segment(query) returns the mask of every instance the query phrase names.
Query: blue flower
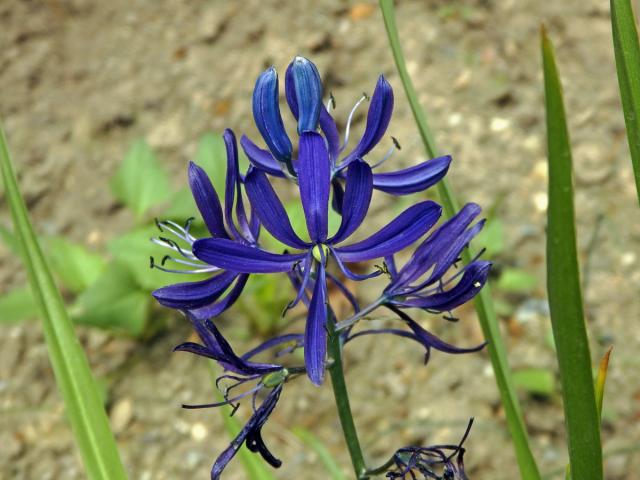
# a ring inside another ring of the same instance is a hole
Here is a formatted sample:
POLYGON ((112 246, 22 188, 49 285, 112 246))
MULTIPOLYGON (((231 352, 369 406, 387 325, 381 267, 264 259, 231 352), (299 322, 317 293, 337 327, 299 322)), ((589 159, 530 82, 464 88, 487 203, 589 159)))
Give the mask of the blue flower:
POLYGON ((478 205, 469 202, 457 214, 438 228, 416 249, 411 258, 401 269, 397 271, 393 257, 387 257, 386 262, 391 281, 384 291, 385 302, 401 308, 419 308, 433 313, 448 312, 470 300, 481 290, 487 280, 491 264, 489 261, 475 260, 466 265, 450 278, 444 278, 448 271, 458 262, 462 250, 467 247, 472 238, 478 234, 484 225, 484 219, 469 227, 471 223, 481 210, 478 205))
POLYGON ((308 376, 318 386, 323 380, 326 349, 327 294, 325 269, 328 258, 332 258, 347 277, 358 280, 366 279, 380 274, 358 275, 350 271, 344 264, 389 256, 403 249, 418 239, 436 223, 441 213, 441 206, 431 201, 421 202, 407 209, 391 222, 369 238, 349 245, 342 244, 358 229, 366 216, 372 196, 373 182, 371 168, 361 160, 353 161, 347 171, 341 224, 334 236, 328 236, 328 208, 330 192, 330 178, 327 145, 317 132, 303 132, 300 137, 297 171, 300 195, 311 243, 304 241, 294 231, 284 208, 264 172, 252 167, 245 178, 245 187, 252 206, 262 225, 277 239, 300 253, 277 254, 227 239, 217 238, 202 239, 193 243, 193 253, 207 263, 229 271, 244 273, 263 273, 290 272, 301 264, 304 275, 294 305, 302 298, 312 275, 315 279, 309 309, 305 334, 305 358, 308 376))
MULTIPOLYGON (((285 94, 290 110, 298 121, 298 133, 313 132, 319 127, 328 151, 329 174, 334 191, 334 209, 341 211, 343 193, 343 184, 346 179, 346 171, 352 163, 364 159, 380 141, 386 132, 392 115, 394 100, 392 88, 384 77, 380 75, 370 102, 364 133, 355 147, 346 154, 352 119, 357 108, 368 97, 362 96, 349 115, 342 145, 336 124, 329 111, 322 103, 322 86, 317 69, 313 63, 302 57, 296 57, 287 69, 285 77, 285 94)), ((280 114, 278 99, 278 76, 273 67, 259 75, 253 95, 253 111, 256 124, 268 148, 263 150, 244 135, 241 139, 241 144, 250 160, 255 167, 273 176, 295 178, 303 175, 298 169, 299 159, 293 158, 293 148, 280 114)), ((416 166, 388 173, 373 173, 372 178, 373 188, 395 195, 404 195, 422 191, 438 182, 447 173, 451 160, 451 156, 444 156, 423 162, 416 166)), ((394 145, 372 169, 384 163, 399 146, 394 138, 394 145)))
MULTIPOLYGON (((473 298, 482 288, 486 282, 491 264, 487 261, 475 260, 466 265, 453 275, 446 277, 447 273, 456 265, 463 249, 467 247, 472 238, 479 233, 484 224, 484 219, 469 227, 481 211, 478 205, 469 202, 455 216, 445 222, 426 238, 415 250, 412 256, 399 271, 392 256, 385 257, 386 270, 390 277, 390 282, 383 292, 380 298, 364 309, 357 312, 352 317, 337 324, 337 329, 342 332, 348 342, 364 335, 379 334, 391 334, 410 339, 422 345, 426 350, 425 363, 429 360, 431 348, 450 354, 458 354, 476 352, 484 347, 485 343, 469 348, 462 348, 449 344, 423 328, 406 313, 402 309, 418 308, 431 313, 449 312, 473 298), (391 310, 409 327, 410 331, 393 328, 366 330, 352 334, 350 330, 360 318, 381 306, 384 306, 391 310)), ((451 320, 456 319, 449 313, 445 318, 451 320)))
MULTIPOLYGON (((189 274, 200 273, 214 273, 212 277, 202 281, 181 283, 168 286, 155 290, 152 295, 164 306, 190 312, 195 317, 201 319, 212 318, 229 308, 239 297, 248 279, 248 275, 224 270, 207 263, 206 259, 200 258, 193 250, 193 246, 197 239, 189 231, 190 221, 183 227, 170 221, 158 222, 158 226, 162 231, 173 235, 177 240, 161 237, 152 240, 172 250, 178 257, 166 255, 159 266, 152 259, 152 266, 165 271, 189 274), (168 260, 188 269, 169 269, 164 266, 168 260)), ((257 218, 254 214, 249 219, 242 197, 242 178, 238 170, 238 157, 235 136, 231 130, 226 130, 223 137, 226 146, 227 160, 227 169, 224 210, 209 178, 202 168, 191 161, 188 170, 189 182, 194 199, 211 237, 224 239, 248 246, 257 245, 260 226, 257 218)))
MULTIPOLYGON (((252 356, 268 348, 287 342, 300 340, 298 335, 286 335, 269 341, 241 357, 236 355, 224 337, 210 320, 201 321, 190 317, 193 324, 203 344, 189 342, 179 345, 173 350, 188 352, 215 360, 228 372, 218 377, 216 384, 219 388, 221 380, 229 380, 236 382, 224 391, 225 401, 199 405, 182 405, 190 409, 216 407, 229 404, 238 407, 233 403, 252 395, 253 414, 240 432, 216 460, 212 468, 211 475, 212 480, 219 479, 224 469, 244 443, 250 451, 258 453, 271 465, 276 468, 281 465, 281 461, 274 456, 266 446, 262 438, 261 429, 273 411, 279 399, 283 386, 295 369, 290 371, 280 365, 264 363, 256 363, 249 361, 252 356), (252 387, 236 395, 230 395, 233 390, 250 382, 256 382, 252 387), (256 407, 258 394, 265 390, 269 391, 261 404, 256 407)), ((297 369, 298 374, 304 370, 297 369)))

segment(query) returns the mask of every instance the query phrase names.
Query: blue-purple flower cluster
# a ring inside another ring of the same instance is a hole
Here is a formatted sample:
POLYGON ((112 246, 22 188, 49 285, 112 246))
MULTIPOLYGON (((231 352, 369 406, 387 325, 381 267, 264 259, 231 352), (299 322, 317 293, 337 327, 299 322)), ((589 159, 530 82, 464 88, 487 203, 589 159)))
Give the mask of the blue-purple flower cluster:
MULTIPOLYGON (((192 193, 209 235, 204 238, 194 238, 188 221, 184 227, 172 222, 159 222, 160 229, 176 238, 159 237, 153 240, 174 251, 164 261, 175 261, 183 270, 171 269, 152 263, 163 270, 210 274, 206 280, 168 285, 152 293, 161 304, 184 312, 192 322, 203 344, 186 343, 176 348, 215 360, 227 371, 219 380, 232 382, 222 402, 191 407, 230 405, 252 395, 254 412, 244 429, 215 463, 211 475, 215 480, 243 442, 276 468, 280 463, 264 445, 260 430, 277 403, 285 383, 304 374, 316 385, 322 385, 327 365, 327 330, 338 331, 344 344, 362 335, 388 333, 411 339, 424 346, 428 357, 432 349, 454 354, 477 351, 485 345, 462 349, 448 344, 420 326, 407 312, 414 310, 447 314, 475 296, 486 282, 490 264, 478 258, 458 269, 459 255, 483 226, 483 221, 474 222, 481 210, 476 204, 466 204, 457 215, 438 226, 443 207, 430 200, 415 203, 365 239, 357 241, 349 240, 367 218, 374 190, 397 196, 424 191, 444 177, 452 160, 447 155, 402 170, 379 173, 374 171, 399 148, 397 140, 380 161, 370 164, 368 156, 385 135, 392 114, 394 98, 390 84, 380 75, 372 97, 361 97, 349 116, 343 138, 330 111, 334 99, 323 105, 323 87, 316 65, 302 57, 296 57, 285 73, 285 97, 290 110, 297 121, 296 149, 286 129, 280 112, 278 75, 272 67, 258 77, 253 94, 253 116, 266 148, 262 148, 244 135, 239 141, 251 164, 245 173, 239 171, 236 137, 231 130, 224 131, 227 165, 224 206, 205 170, 191 162, 187 173, 192 193), (250 274, 287 273, 294 288, 288 309, 304 302, 308 314, 304 333, 285 335, 269 340, 244 356, 237 356, 212 321, 239 298, 250 274), (297 234, 269 177, 288 179, 297 186, 308 232, 308 241, 297 234), (294 368, 251 362, 250 357, 270 348, 304 348, 304 365, 294 368), (390 280, 376 300, 362 309, 343 279, 362 281, 386 274, 390 280), (392 311, 406 327, 352 332, 359 320, 382 306, 392 311), (355 147, 349 149, 351 121, 358 106, 366 100, 370 100, 365 129, 355 147), (328 281, 353 305, 353 315, 339 320, 332 309, 328 291, 328 281), (264 250, 258 238, 262 227, 289 249, 281 253, 264 250), (384 264, 365 274, 353 271, 352 264, 382 259, 384 264), (422 239, 407 262, 399 269, 393 256, 422 239), (329 208, 338 212, 342 220, 336 232, 329 233, 329 208)), ((433 450, 426 449, 396 453, 398 463, 409 457, 406 471, 414 471, 433 450)), ((464 478, 464 468, 449 466, 447 471, 462 471, 462 476, 441 478, 464 478)))

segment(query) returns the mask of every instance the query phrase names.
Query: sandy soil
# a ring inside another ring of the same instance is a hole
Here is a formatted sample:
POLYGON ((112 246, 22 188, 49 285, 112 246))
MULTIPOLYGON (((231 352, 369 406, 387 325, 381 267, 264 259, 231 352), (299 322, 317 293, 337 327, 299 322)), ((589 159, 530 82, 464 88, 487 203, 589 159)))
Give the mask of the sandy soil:
MULTIPOLYGON (((28 204, 40 232, 65 235, 99 250, 107 240, 131 227, 133 219, 114 202, 107 183, 131 141, 142 136, 156 149, 177 186, 185 182, 185 168, 201 133, 226 127, 253 134, 250 95, 255 77, 268 64, 283 69, 298 52, 315 60, 337 102, 337 116, 343 120, 362 91, 371 92, 378 74, 385 73, 398 93, 391 132, 404 146, 394 165, 410 165, 424 156, 386 44, 381 17, 372 5, 334 0, 290 2, 280 0, 233 2, 36 0, 0 3, 0 110, 28 204)), ((566 94, 575 159, 579 240, 587 272, 585 296, 594 359, 615 344, 606 399, 604 437, 608 480, 637 479, 640 406, 638 303, 640 224, 616 83, 606 2, 464 1, 399 1, 397 16, 410 69, 442 150, 455 156, 449 177, 462 198, 490 207, 501 197, 498 213, 505 223, 507 248, 496 266, 512 265, 532 271, 540 281, 532 297, 509 299, 519 307, 503 324, 513 367, 556 367, 546 339, 549 326, 544 307, 544 219, 546 202, 544 134, 538 27, 544 21, 556 45, 566 94)), ((470 478, 500 480, 518 477, 487 355, 481 354, 453 358, 436 353, 427 369, 421 365, 421 350, 394 338, 377 338, 354 343, 347 356, 350 387, 366 454, 376 463, 406 443, 456 442, 470 416, 476 417, 466 456, 470 478)), ((181 411, 180 402, 209 402, 211 394, 204 361, 169 351, 190 334, 183 322, 176 318, 167 334, 143 345, 94 331, 81 330, 95 373, 108 381, 110 413, 128 470, 134 479, 207 478, 211 462, 228 442, 218 411, 181 411)), ((0 477, 16 479, 71 479, 83 477, 37 323, 0 327, 0 477)), ((289 387, 266 430, 266 439, 284 462, 277 478, 327 478, 318 458, 288 431, 299 424, 315 432, 350 473, 328 386, 318 389, 299 381, 289 387)), ((523 394, 522 401, 536 454, 545 473, 562 468, 565 458, 560 394, 542 401, 523 394)), ((427 324, 448 339, 467 346, 482 339, 473 312, 464 308, 458 327, 431 318, 427 324)), ((0 246, 0 292, 25 282, 18 260, 0 246)), ((224 328, 233 338, 243 316, 231 310, 224 328)), ((227 479, 244 478, 238 462, 229 467, 227 479)), ((3 224, 10 222, 5 203, 1 205, 3 224)), ((364 115, 358 116, 356 128, 363 128, 364 115)))

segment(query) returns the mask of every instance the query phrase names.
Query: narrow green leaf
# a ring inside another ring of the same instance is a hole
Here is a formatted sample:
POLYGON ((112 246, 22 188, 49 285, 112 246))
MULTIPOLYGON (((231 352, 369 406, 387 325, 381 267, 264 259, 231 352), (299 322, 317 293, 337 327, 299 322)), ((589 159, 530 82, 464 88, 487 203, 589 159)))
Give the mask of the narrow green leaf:
POLYGON ((170 183, 167 175, 162 168, 148 144, 141 139, 134 143, 111 181, 112 190, 117 199, 121 201, 132 210, 138 219, 142 218, 145 212, 151 207, 168 200, 171 196, 170 183))
MULTIPOLYGON (((605 385, 606 381, 610 356, 613 347, 610 347, 601 360, 598 370, 595 383, 596 406, 600 423, 602 420, 602 411, 604 396, 605 385)), ((571 472, 570 465, 568 464, 565 471, 565 480, 571 480, 571 472)), ((602 456, 606 456, 604 452, 602 456)))
POLYGON ((613 41, 618 80, 626 127, 638 198, 640 203, 640 48, 634 15, 630 0, 610 0, 613 41))
POLYGON ((84 290, 95 281, 99 277, 105 266, 106 262, 103 257, 87 250, 84 246, 73 243, 63 238, 57 237, 52 237, 44 241, 45 249, 50 266, 54 273, 61 281, 63 285, 73 293, 78 293, 84 290))
POLYGON ((20 242, 23 257, 35 298, 41 310, 44 333, 54 374, 65 403, 67 416, 71 424, 84 464, 88 478, 94 479, 115 480, 126 479, 126 474, 122 465, 95 380, 92 375, 84 352, 75 334, 74 329, 65 309, 61 296, 56 287, 29 219, 26 207, 20 192, 10 158, 3 130, 0 127, 0 163, 7 202, 12 214, 15 231, 20 242))
MULTIPOLYGON (((509 368, 506 349, 499 327, 489 288, 486 284, 476 298, 475 306, 484 336, 488 342, 487 347, 505 414, 508 428, 512 438, 521 475, 524 480, 540 480, 540 474, 529 444, 529 440, 509 368)), ((380 0, 380 5, 393 57, 423 143, 429 158, 438 156, 435 142, 407 69, 401 47, 395 19, 393 0, 380 0)), ((451 218, 459 209, 459 204, 447 180, 443 179, 437 186, 447 216, 451 218)), ((470 248, 463 252, 463 261, 468 263, 474 255, 470 248)))
POLYGON ((93 284, 78 297, 72 311, 73 318, 76 323, 90 325, 105 329, 123 333, 135 337, 141 336, 145 329, 150 302, 150 297, 148 292, 140 290, 133 275, 127 267, 117 262, 113 262, 107 268, 94 284, 93 284))
MULTIPOLYGON (((266 463, 262 460, 260 456, 248 450, 244 443, 238 452, 239 458, 244 468, 246 474, 246 478, 250 480, 276 480, 266 463)), ((229 436, 230 441, 238 435, 242 429, 242 425, 236 416, 232 416, 233 410, 231 406, 219 407, 222 416, 225 428, 229 436)), ((217 370, 213 363, 208 362, 215 391, 216 401, 224 401, 224 398, 219 390, 215 386, 215 379, 218 375, 217 370)))
POLYGON ((347 480, 347 477, 339 466, 334 458, 324 444, 310 431, 302 427, 294 427, 292 430, 297 437, 317 454, 327 470, 329 478, 333 480, 347 480))
POLYGON ((0 324, 7 323, 14 323, 37 318, 40 312, 38 305, 36 304, 30 287, 20 287, 6 293, 0 297, 0 324))
POLYGON ((560 372, 572 478, 582 480, 601 480, 603 476, 602 452, 599 426, 587 333, 583 312, 575 229, 571 151, 562 95, 562 90, 552 45, 542 28, 541 38, 544 78, 549 168, 549 196, 547 238, 547 287, 551 320, 560 372))

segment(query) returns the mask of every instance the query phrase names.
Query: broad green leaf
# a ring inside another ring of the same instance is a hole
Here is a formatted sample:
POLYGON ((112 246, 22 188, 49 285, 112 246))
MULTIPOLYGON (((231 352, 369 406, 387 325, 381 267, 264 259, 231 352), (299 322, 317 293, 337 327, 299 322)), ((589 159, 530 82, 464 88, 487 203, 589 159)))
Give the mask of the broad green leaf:
POLYGON ((292 430, 295 435, 304 443, 316 453, 324 465, 327 471, 328 477, 333 480, 347 480, 347 477, 339 466, 334 458, 324 444, 310 431, 302 427, 294 427, 292 430))
MULTIPOLYGON (((115 238, 108 243, 107 248, 117 260, 127 266, 140 287, 149 291, 169 284, 200 280, 206 278, 206 276, 190 274, 186 275, 182 274, 167 273, 155 268, 150 268, 150 257, 154 257, 155 263, 160 264, 164 256, 175 253, 176 258, 180 255, 167 248, 152 243, 150 239, 154 237, 170 236, 165 232, 161 232, 154 226, 146 226, 134 230, 115 238)), ((169 268, 182 269, 186 267, 172 263, 164 265, 169 268)), ((186 244, 180 246, 189 248, 186 244)))
POLYGON ((147 292, 141 290, 131 272, 124 266, 116 262, 112 262, 94 284, 85 291, 78 297, 72 310, 74 321, 80 324, 85 324, 124 333, 131 336, 137 337, 142 335, 145 329, 151 297, 147 292))
POLYGON ((74 328, 69 318, 29 219, 26 207, 20 192, 7 147, 4 132, 0 128, 0 163, 7 202, 12 214, 16 235, 19 240, 23 257, 35 299, 41 311, 42 324, 51 362, 58 386, 63 397, 66 409, 66 418, 70 421, 77 445, 85 467, 87 477, 93 480, 119 480, 127 478, 119 456, 114 437, 110 429, 107 417, 96 382, 92 375, 84 352, 75 334, 74 328))
POLYGON ((640 202, 640 47, 634 14, 630 0, 611 0, 611 15, 614 51, 615 55, 618 80, 626 127, 628 141, 634 173, 638 198, 640 202))
POLYGON ((524 270, 515 268, 505 268, 502 272, 496 286, 497 289, 508 293, 518 293, 523 294, 528 293, 535 289, 537 285, 537 277, 524 270))
POLYGON ((84 246, 73 243, 63 238, 57 237, 52 237, 44 241, 45 249, 50 266, 54 273, 61 281, 64 286, 73 293, 78 293, 84 290, 90 285, 99 277, 105 266, 106 261, 103 257, 87 250, 84 246))
POLYGON ((553 372, 543 368, 528 368, 526 369, 515 370, 513 373, 513 380, 516 388, 524 390, 529 393, 532 394, 544 396, 549 396, 553 394, 555 390, 555 382, 553 372))
MULTIPOLYGON (((238 456, 244 468, 247 480, 275 480, 275 478, 269 469, 270 468, 261 458, 258 454, 250 452, 244 443, 238 452, 238 456)), ((243 426, 236 416, 232 416, 233 410, 231 406, 219 407, 225 427, 229 437, 229 442, 239 434, 243 426)), ((223 401, 224 399, 222 395, 215 385, 215 378, 219 375, 217 369, 212 362, 208 362, 215 394, 216 401, 223 401)))
POLYGON ((40 313, 39 307, 35 301, 32 291, 30 287, 19 287, 0 296, 0 324, 19 322, 26 320, 34 319, 38 317, 40 313))
POLYGON ((111 182, 111 188, 117 199, 121 201, 132 210, 138 219, 142 218, 149 208, 170 199, 171 194, 169 178, 162 168, 148 144, 142 140, 138 140, 131 147, 117 171, 111 182))
POLYGON ((556 65, 553 47, 543 28, 541 35, 541 44, 544 76, 549 174, 549 197, 547 235, 547 288, 551 320, 560 372, 571 472, 573 479, 603 479, 602 452, 599 423, 591 366, 591 359, 583 310, 576 242, 571 153, 559 75, 556 65))
MULTIPOLYGON (((489 288, 486 284, 475 300, 476 311, 485 337, 488 343, 487 350, 489 354, 505 414, 508 428, 512 438, 521 475, 524 480, 540 480, 540 474, 532 452, 518 399, 514 388, 507 358, 507 352, 499 327, 489 288)), ((433 158, 438 156, 438 150, 432 132, 428 125, 425 113, 418 100, 418 96, 407 69, 401 46, 395 19, 394 4, 393 0, 379 0, 383 18, 392 54, 413 115, 427 155, 433 158)), ((446 178, 438 183, 438 191, 447 217, 452 217, 459 209, 459 203, 446 178)), ((470 247, 462 253, 463 262, 468 263, 474 255, 470 247)))

